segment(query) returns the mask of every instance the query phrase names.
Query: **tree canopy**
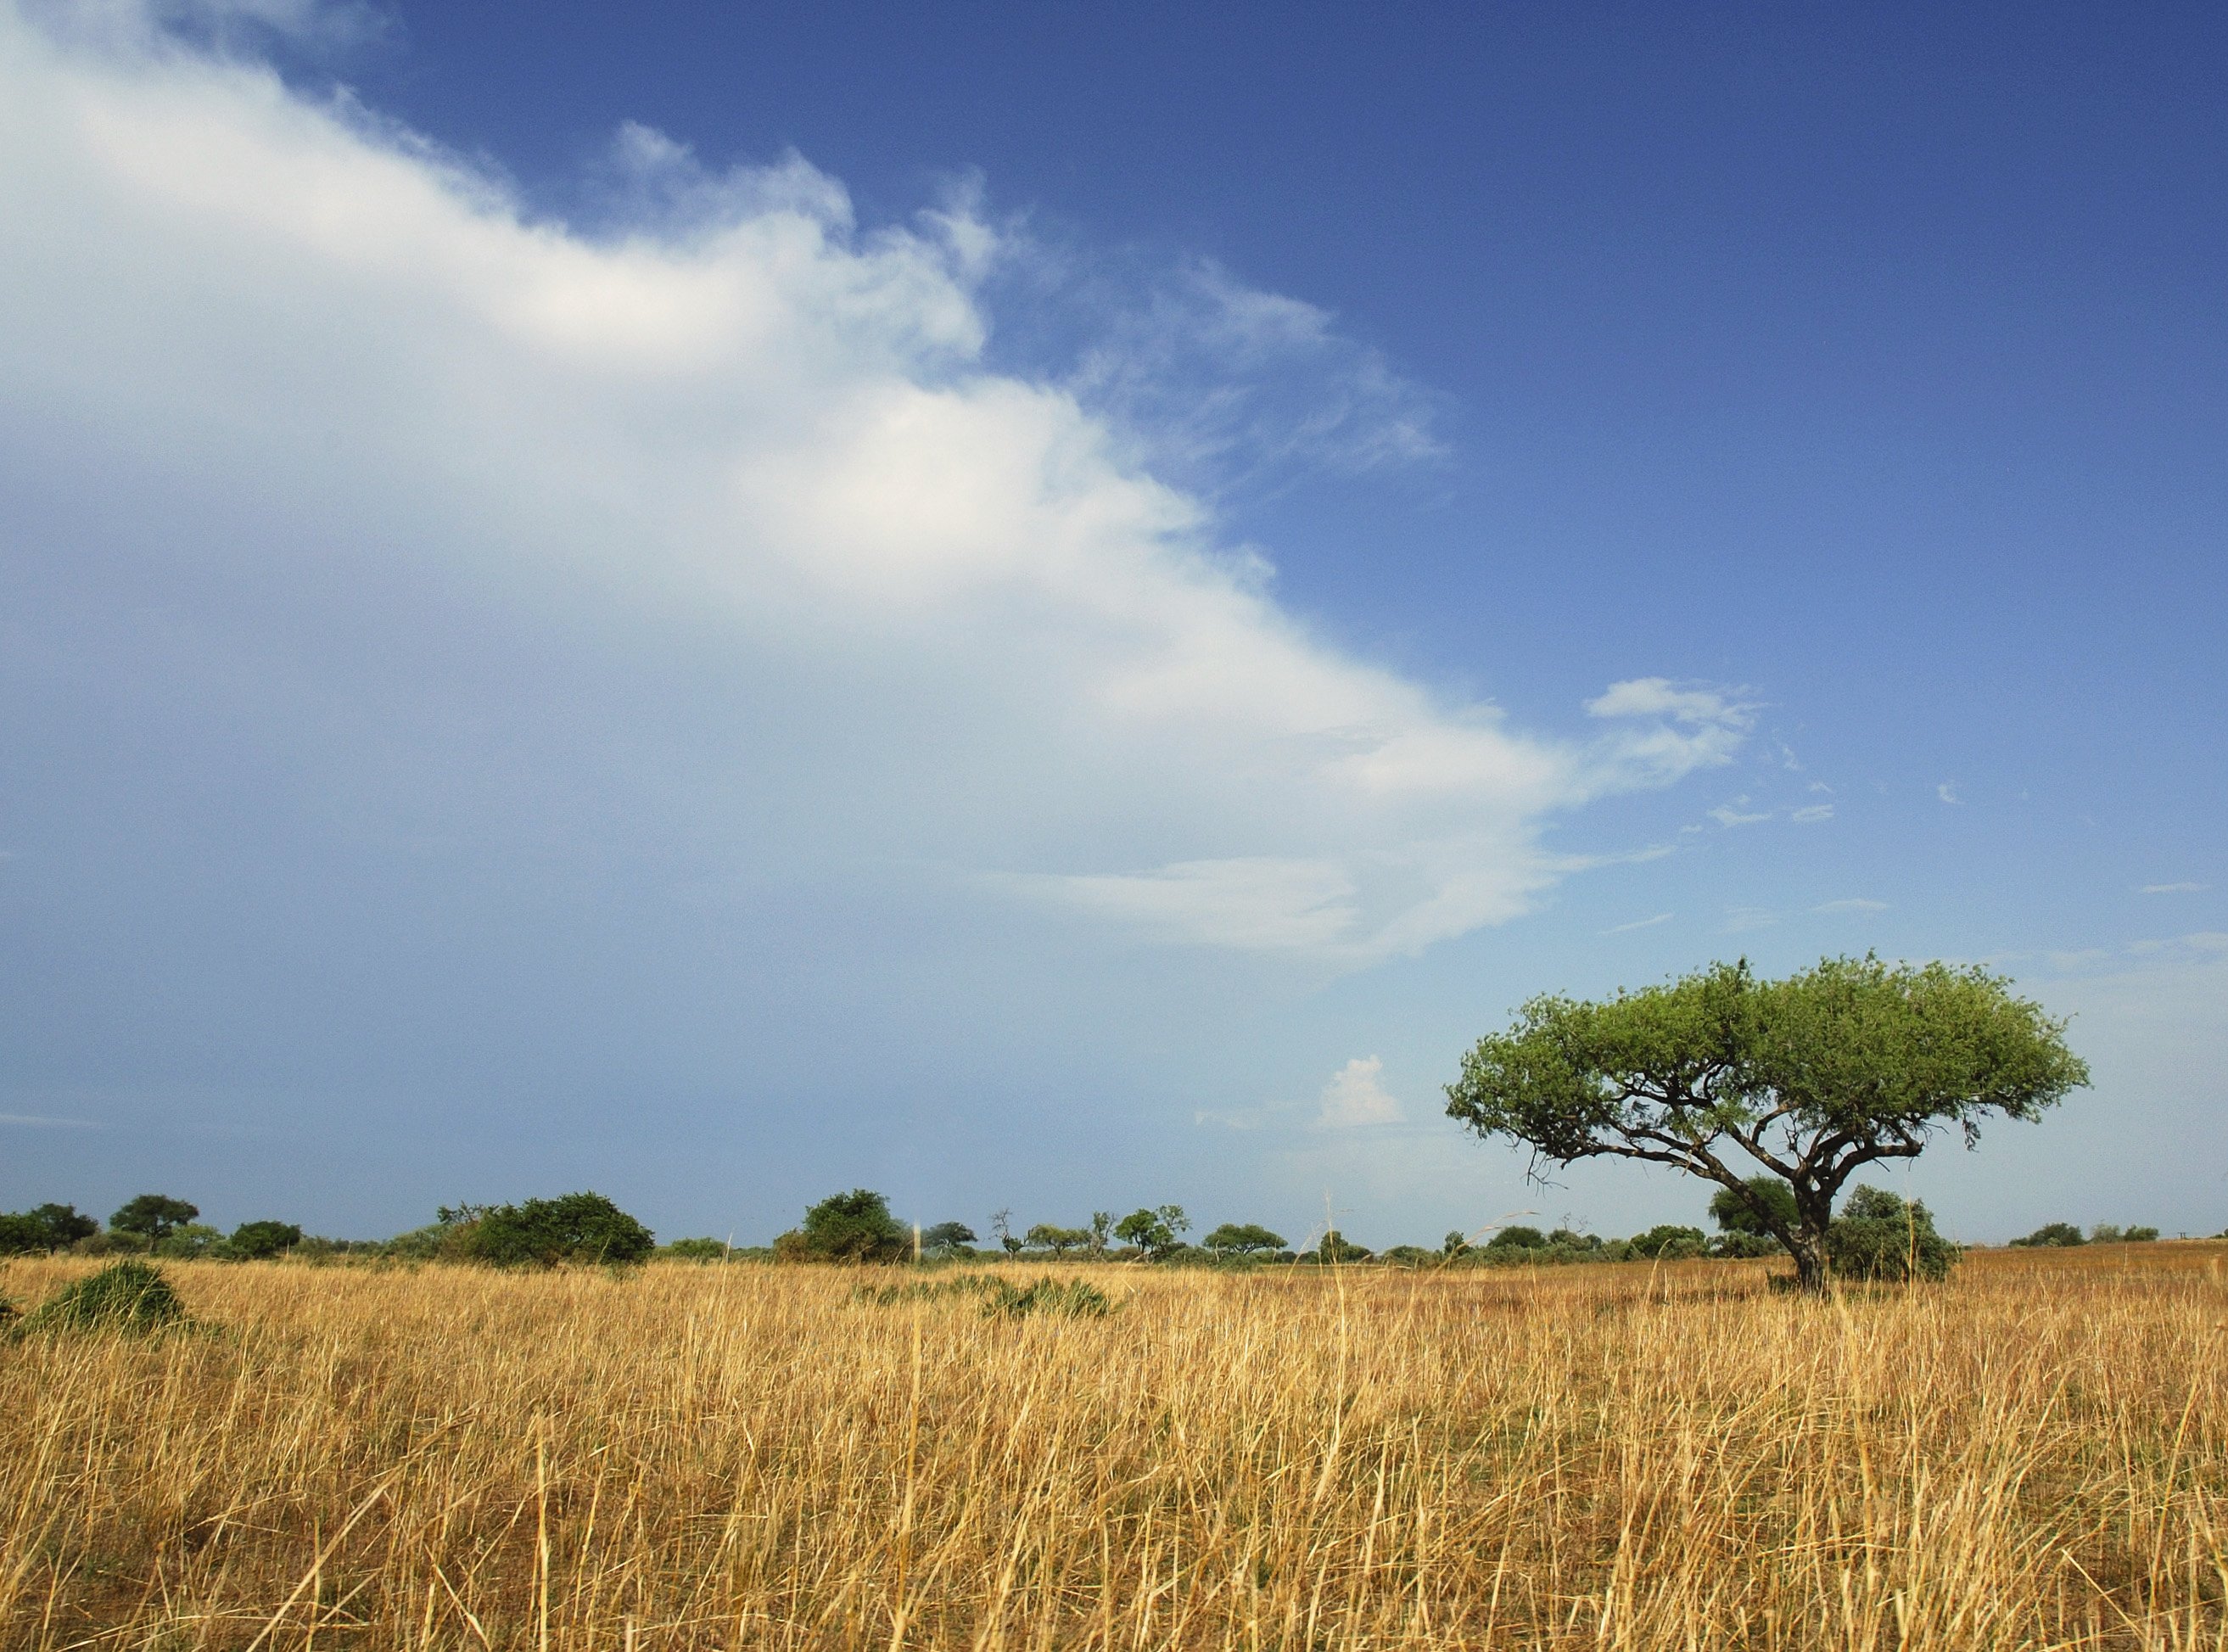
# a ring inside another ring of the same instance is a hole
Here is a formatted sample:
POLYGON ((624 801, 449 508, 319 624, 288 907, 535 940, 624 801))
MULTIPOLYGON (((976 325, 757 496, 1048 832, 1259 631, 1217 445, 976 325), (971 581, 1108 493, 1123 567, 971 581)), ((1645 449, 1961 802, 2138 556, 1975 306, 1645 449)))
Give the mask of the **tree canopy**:
POLYGON ((1232 1253, 1245 1255, 1264 1251, 1276 1252, 1286 1249, 1286 1241, 1283 1237, 1258 1224, 1240 1224, 1223 1223, 1207 1234, 1202 1242, 1204 1248, 1217 1254, 1232 1253))
POLYGON ((855 1188, 825 1198, 807 1211, 802 1228, 803 1247, 808 1255, 823 1259, 846 1262, 899 1261, 910 1248, 910 1236, 890 1212, 885 1194, 869 1189, 855 1188))
POLYGON ((144 1194, 133 1197, 111 1216, 110 1226, 113 1231, 138 1235, 152 1244, 159 1243, 175 1230, 194 1220, 200 1213, 197 1207, 185 1201, 155 1194, 144 1194))
POLYGON ((1667 1164, 1717 1182, 1793 1255, 1804 1288, 1823 1290, 1828 1264, 1824 1241, 1838 1192, 1864 1164, 1917 1156, 1940 1130, 1955 1127, 1970 1146, 1990 1116, 2030 1121, 2089 1079, 2087 1066, 2064 1042, 2065 1026, 1981 968, 1890 965, 1872 956, 1829 959, 1783 981, 1758 980, 1744 962, 1713 966, 1669 983, 1591 1002, 1553 995, 1531 1000, 1510 1030, 1481 1039, 1447 1090, 1449 1112, 1482 1136, 1510 1137, 1553 1165, 1605 1156, 1667 1164), (1755 1166, 1786 1184, 1794 1213, 1747 1185, 1755 1166))
POLYGON ((498 1205, 479 1212, 465 1244, 466 1252, 479 1260, 505 1266, 535 1265, 547 1267, 567 1261, 624 1265, 645 1260, 656 1248, 653 1233, 602 1194, 581 1191, 549 1200, 529 1199, 518 1205, 498 1205))

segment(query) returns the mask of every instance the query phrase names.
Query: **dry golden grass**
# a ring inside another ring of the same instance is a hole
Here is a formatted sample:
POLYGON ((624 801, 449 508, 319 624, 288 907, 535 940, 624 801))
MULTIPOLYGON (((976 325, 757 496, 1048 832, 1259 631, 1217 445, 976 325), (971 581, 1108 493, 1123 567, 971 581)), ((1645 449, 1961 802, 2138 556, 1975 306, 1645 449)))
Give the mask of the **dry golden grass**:
MULTIPOLYGON (((2171 1244, 2064 1254, 1982 1253, 1944 1288, 1810 1303, 1771 1293, 1748 1264, 1427 1274, 1289 1270, 1255 1277, 1090 1270, 1125 1306, 1105 1322, 986 1322, 965 1298, 879 1308, 850 1300, 855 1274, 658 1265, 639 1278, 187 1264, 169 1270, 206 1330, 143 1342, 78 1335, 0 1346, 0 1640, 10 1648, 1452 1647, 2228 1647, 2228 1246, 2171 1244)), ((31 1301, 86 1264, 13 1264, 0 1290, 31 1301)))

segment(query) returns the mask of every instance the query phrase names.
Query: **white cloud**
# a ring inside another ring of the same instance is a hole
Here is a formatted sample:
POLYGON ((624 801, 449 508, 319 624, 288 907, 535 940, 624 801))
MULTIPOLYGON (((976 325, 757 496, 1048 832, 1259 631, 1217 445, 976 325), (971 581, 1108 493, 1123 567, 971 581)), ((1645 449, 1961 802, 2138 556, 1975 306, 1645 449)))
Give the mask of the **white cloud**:
POLYGON ((1870 913, 1888 910, 1888 903, 1864 898, 1847 898, 1823 903, 1811 909, 1815 912, 1824 914, 1849 913, 1870 913))
POLYGON ((71 1130, 99 1130, 106 1127, 93 1121, 73 1118, 9 1113, 0 1113, 0 1126, 71 1130))
MULTIPOLYGON (((506 773, 573 764, 619 842, 628 809, 686 816, 694 855, 797 876, 858 865, 964 867, 986 888, 1171 941, 1360 965, 1508 919, 1571 868, 1539 843, 1558 813, 1731 760, 1754 715, 1732 692, 1649 676, 1612 685, 1586 709, 1615 727, 1582 745, 1539 737, 1316 637, 1265 594, 1258 557, 1219 542, 1208 507, 1141 466, 1135 428, 1171 418, 1149 393, 1158 362, 1204 339, 1229 358, 1324 358, 1345 400, 1320 429, 1277 439, 1309 462, 1363 467, 1433 451, 1423 400, 1335 336, 1322 311, 1195 270, 1182 320, 1069 382, 990 370, 982 286, 1006 234, 957 200, 903 228, 861 231, 842 186, 801 160, 714 173, 662 133, 625 127, 611 161, 611 225, 596 237, 528 217, 496 182, 348 107, 311 105, 255 64, 114 37, 64 44, 0 10, 0 414, 11 430, 68 430, 81 472, 24 461, 8 485, 61 519, 88 522, 86 476, 145 509, 117 531, 133 555, 199 565, 212 594, 247 570, 291 592, 394 579, 508 619, 586 657, 635 650, 647 671, 701 658, 717 711, 688 722, 615 696, 585 708, 530 680, 507 686, 537 734, 506 738, 506 773)), ((303 757, 349 830, 403 838, 483 830, 472 811, 538 810, 532 830, 569 831, 526 779, 507 793, 479 750, 439 745, 490 720, 483 684, 390 663, 370 646, 355 660, 234 661, 227 670, 269 669, 268 704, 311 701, 361 718, 353 748, 321 733, 303 757), (421 720, 426 752, 380 706, 446 691, 458 704, 421 720), (441 767, 438 802, 387 778, 441 767)))
POLYGON ((1963 800, 1957 794, 1957 784, 1954 782, 1943 782, 1937 785, 1937 791, 1939 800, 1947 804, 1961 804, 1963 800))
POLYGON ((1708 816, 1720 826, 1728 829, 1764 822, 1772 817, 1770 811, 1748 812, 1739 807, 1749 800, 1744 797, 1734 800, 1732 804, 1719 805, 1707 811, 1708 816))
POLYGON ((1674 913, 1665 912, 1643 919, 1636 920, 1613 926, 1602 933, 1611 935, 1629 932, 1658 925, 1671 920, 1674 913))
POLYGON ((1789 816, 1790 821, 1796 823, 1819 823, 1832 819, 1834 815, 1834 806, 1828 804, 1805 806, 1794 810, 1789 816))
POLYGON ((2194 893, 2203 892, 2209 888, 2209 885, 2194 880, 2142 885, 2137 892, 2148 895, 2194 893))
POLYGON ((1341 1129, 1399 1123, 1405 1117, 1401 1104, 1384 1089, 1380 1081, 1382 1069, 1381 1059, 1373 1056, 1349 1060, 1324 1086, 1320 1098, 1318 1123, 1322 1128, 1341 1129))

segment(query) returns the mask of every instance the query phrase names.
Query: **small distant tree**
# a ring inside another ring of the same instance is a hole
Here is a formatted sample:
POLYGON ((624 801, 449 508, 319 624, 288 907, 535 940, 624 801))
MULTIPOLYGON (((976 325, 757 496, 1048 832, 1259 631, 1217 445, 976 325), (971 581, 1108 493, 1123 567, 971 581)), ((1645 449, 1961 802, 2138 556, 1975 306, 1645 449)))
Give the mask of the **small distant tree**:
POLYGON ((1860 1186, 1851 1194, 1843 1211, 1828 1228, 1827 1249, 1834 1276, 1853 1281, 1899 1282, 1915 1279, 1937 1280, 1945 1277, 1960 1256, 1960 1248, 1936 1231, 1931 1215, 1922 1201, 1907 1201, 1893 1193, 1870 1186, 1860 1186))
POLYGON ((112 1231, 137 1235, 152 1245, 159 1244, 176 1229, 195 1220, 200 1213, 197 1207, 185 1201, 155 1194, 142 1194, 131 1200, 111 1216, 109 1226, 112 1231))
POLYGON ((1092 1236, 1088 1229, 1063 1227, 1052 1224, 1036 1224, 1028 1230, 1026 1238, 1028 1245, 1034 1248, 1051 1251, 1057 1256, 1064 1256, 1070 1250, 1084 1248, 1089 1245, 1092 1236))
POLYGON ((970 1227, 960 1221, 948 1220, 932 1225, 924 1230, 921 1238, 924 1253, 951 1253, 976 1243, 977 1235, 970 1227))
POLYGON ((2147 1243, 2156 1242, 2161 1237, 2159 1229, 2153 1226, 2140 1225, 2128 1227, 2122 1235, 2124 1243, 2147 1243))
POLYGON ((910 1235, 891 1214, 885 1195, 868 1189, 856 1188, 826 1198, 807 1210, 801 1233, 803 1253, 816 1259, 847 1263, 885 1263, 902 1260, 910 1250, 910 1235))
POLYGON ((1347 1240, 1340 1232, 1335 1228, 1327 1232, 1316 1247, 1316 1256, 1324 1263, 1356 1263, 1369 1260, 1373 1254, 1367 1248, 1347 1240))
POLYGON ((73 1205, 46 1203, 23 1213, 0 1215, 0 1254, 61 1252, 99 1232, 98 1220, 78 1213, 73 1205))
POLYGON ((152 1245, 152 1254, 175 1259, 192 1259, 216 1254, 225 1238, 221 1231, 211 1226, 196 1222, 186 1222, 175 1226, 152 1245))
POLYGON ((1207 1233, 1202 1240, 1203 1248, 1218 1256, 1229 1254, 1249 1255, 1262 1252, 1277 1252, 1285 1248, 1286 1241, 1283 1237, 1260 1225, 1224 1223, 1207 1233))
POLYGON ((266 1259, 291 1250, 301 1244, 304 1234, 298 1225, 271 1220, 246 1222, 236 1227, 226 1245, 234 1258, 245 1260, 266 1259))
POLYGON ((1467 1236, 1462 1230, 1451 1230, 1444 1238, 1440 1254, 1448 1258, 1458 1257, 1465 1253, 1471 1248, 1467 1236))
POLYGON ((1115 1220, 1112 1212, 1093 1211, 1088 1226, 1090 1236, 1090 1248, 1094 1255, 1102 1255, 1109 1247, 1110 1238, 1115 1220))
POLYGON ((1448 1091, 1448 1111, 1481 1136, 1512 1138, 1556 1166, 1608 1155, 1670 1166, 1708 1179, 1749 1203, 1756 1220, 1790 1253, 1805 1291, 1827 1289, 1826 1235, 1839 1192, 1866 1163, 1917 1156, 1940 1130, 1955 1127, 1970 1146, 1990 1115, 2029 1121, 2089 1079, 2088 1068, 2064 1043, 2064 1023, 2010 993, 2008 983, 1978 968, 1892 966, 1871 957, 1829 959, 1783 981, 1758 981, 1743 961, 1597 1002, 1551 996, 1531 1000, 1509 1031, 1480 1040, 1448 1091), (1787 1184, 1795 1201, 1794 1220, 1750 1189, 1738 1156, 1787 1184))
POLYGON ((658 1247, 657 1255, 675 1260, 700 1264, 721 1262, 732 1253, 732 1246, 725 1241, 708 1236, 680 1238, 658 1247))
POLYGON ((2010 1243, 2014 1247, 2058 1247, 2079 1245, 2088 1242, 2079 1227, 2067 1222, 2051 1222, 2023 1237, 2013 1239, 2010 1243))
POLYGON ((551 1200, 530 1199, 520 1204, 487 1207, 477 1217, 463 1247, 471 1258, 501 1266, 554 1266, 565 1262, 624 1265, 644 1261, 656 1249, 653 1233, 601 1194, 578 1192, 551 1200))
POLYGON ((1170 1204, 1156 1207, 1142 1208, 1122 1219, 1114 1227, 1114 1235, 1149 1257, 1156 1257, 1173 1249, 1178 1242, 1178 1236, 1190 1229, 1189 1220, 1180 1206, 1170 1204))

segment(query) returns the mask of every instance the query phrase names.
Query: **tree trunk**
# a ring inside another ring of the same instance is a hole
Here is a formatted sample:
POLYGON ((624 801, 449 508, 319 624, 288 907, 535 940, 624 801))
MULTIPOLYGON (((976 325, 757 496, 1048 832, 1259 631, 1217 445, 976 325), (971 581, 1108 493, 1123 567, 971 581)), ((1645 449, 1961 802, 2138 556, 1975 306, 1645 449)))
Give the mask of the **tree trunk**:
POLYGON ((1828 1289, 1828 1273, 1822 1233, 1806 1226, 1796 1232, 1788 1245, 1796 1260, 1797 1289, 1805 1295, 1824 1296, 1828 1289))

